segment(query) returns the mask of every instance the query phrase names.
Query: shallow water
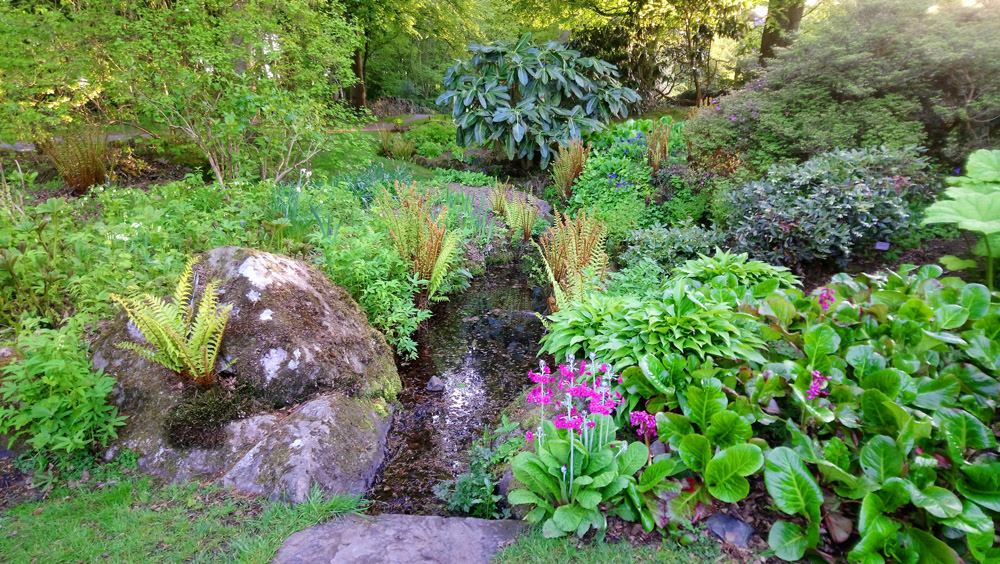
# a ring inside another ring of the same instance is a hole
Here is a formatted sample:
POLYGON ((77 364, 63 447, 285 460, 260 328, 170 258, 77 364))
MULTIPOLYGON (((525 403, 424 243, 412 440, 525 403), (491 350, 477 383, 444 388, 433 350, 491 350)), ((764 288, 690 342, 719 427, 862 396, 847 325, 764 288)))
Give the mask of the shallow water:
POLYGON ((445 505, 433 495, 432 487, 440 481, 453 478, 467 468, 467 451, 483 433, 485 427, 496 424, 502 410, 519 396, 528 383, 526 372, 537 365, 536 355, 543 332, 542 324, 535 314, 544 310, 545 304, 540 291, 529 287, 524 278, 509 269, 493 269, 475 280, 469 290, 435 307, 433 316, 417 335, 419 358, 399 367, 404 388, 399 397, 401 408, 397 410, 387 443, 387 463, 366 497, 375 501, 374 511, 415 514, 446 514, 445 505), (444 391, 427 391, 427 383, 435 375, 446 381, 444 391))

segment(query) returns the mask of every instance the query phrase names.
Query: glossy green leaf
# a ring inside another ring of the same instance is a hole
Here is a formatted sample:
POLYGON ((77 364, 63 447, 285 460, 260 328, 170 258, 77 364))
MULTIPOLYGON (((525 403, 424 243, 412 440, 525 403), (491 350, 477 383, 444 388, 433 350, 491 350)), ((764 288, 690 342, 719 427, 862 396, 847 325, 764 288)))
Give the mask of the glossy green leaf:
POLYGON ((707 464, 704 474, 705 483, 709 491, 715 498, 728 503, 736 502, 746 497, 749 492, 749 483, 745 477, 757 472, 764 463, 764 457, 759 447, 751 444, 738 444, 725 449, 716 454, 707 464))

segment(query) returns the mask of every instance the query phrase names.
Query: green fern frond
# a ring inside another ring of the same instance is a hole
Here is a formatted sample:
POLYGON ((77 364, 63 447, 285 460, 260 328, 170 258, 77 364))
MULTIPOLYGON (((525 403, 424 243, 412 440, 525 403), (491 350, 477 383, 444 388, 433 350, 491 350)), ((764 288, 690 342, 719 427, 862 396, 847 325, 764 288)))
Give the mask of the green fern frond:
POLYGON ((179 280, 171 302, 148 294, 125 297, 112 294, 111 299, 122 307, 126 314, 151 345, 147 347, 132 343, 121 343, 116 346, 132 351, 149 360, 160 364, 184 377, 192 379, 196 384, 204 386, 211 385, 215 379, 215 362, 232 305, 219 306, 217 299, 218 282, 211 282, 206 287, 201 300, 196 309, 191 304, 194 288, 192 282, 194 261, 190 260, 179 280))

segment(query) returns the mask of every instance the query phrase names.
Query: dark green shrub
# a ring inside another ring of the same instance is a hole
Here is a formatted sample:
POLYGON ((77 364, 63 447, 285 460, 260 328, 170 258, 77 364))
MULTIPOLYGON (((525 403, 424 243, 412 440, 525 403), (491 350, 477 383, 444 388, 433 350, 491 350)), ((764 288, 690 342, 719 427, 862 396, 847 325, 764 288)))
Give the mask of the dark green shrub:
POLYGON ((684 220, 674 227, 655 226, 633 231, 627 242, 628 248, 619 258, 620 263, 630 267, 639 265, 646 259, 654 261, 667 272, 678 264, 686 260, 694 259, 701 255, 711 254, 715 248, 721 246, 725 239, 725 235, 714 229, 701 227, 688 220, 684 220))
POLYGON ((905 230, 910 224, 908 201, 925 199, 937 190, 937 183, 927 173, 927 160, 919 156, 918 149, 912 147, 904 150, 872 149, 824 153, 799 165, 771 167, 766 180, 749 183, 731 192, 735 227, 730 233, 735 246, 762 260, 793 267, 809 262, 833 260, 844 266, 856 251, 905 230))
POLYGON ((627 105, 637 102, 639 98, 635 91, 621 86, 614 66, 598 59, 587 58, 557 42, 550 41, 541 46, 530 43, 530 33, 516 41, 499 41, 487 46, 471 44, 472 59, 458 63, 445 74, 444 83, 447 90, 436 100, 439 105, 450 105, 458 131, 456 142, 463 147, 473 143, 483 146, 495 144, 505 151, 508 158, 534 160, 537 154, 543 169, 549 163, 555 147, 599 127, 613 118, 627 115, 627 105))
POLYGON ((791 48, 780 50, 763 74, 735 93, 721 98, 686 124, 695 157, 703 160, 718 152, 741 155, 743 163, 761 172, 775 162, 801 161, 831 149, 885 145, 896 148, 919 144, 929 148, 929 155, 957 166, 970 151, 995 144, 1000 115, 1000 51, 1000 22, 995 7, 967 8, 957 2, 936 3, 931 0, 842 1, 827 18, 805 29, 791 48), (936 12, 927 12, 930 5, 940 4, 936 12))

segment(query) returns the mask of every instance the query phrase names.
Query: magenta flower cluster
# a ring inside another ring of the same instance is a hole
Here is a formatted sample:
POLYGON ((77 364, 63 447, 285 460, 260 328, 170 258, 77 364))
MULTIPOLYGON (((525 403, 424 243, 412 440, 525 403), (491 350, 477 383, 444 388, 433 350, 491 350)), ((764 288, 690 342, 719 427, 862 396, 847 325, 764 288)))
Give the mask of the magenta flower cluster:
POLYGON ((831 377, 822 375, 818 370, 811 371, 812 380, 806 395, 807 400, 814 400, 821 396, 825 396, 829 393, 823 389, 824 383, 832 378, 831 377))
MULTIPOLYGON (((558 365, 558 375, 554 375, 548 367, 543 365, 539 372, 529 371, 529 379, 538 385, 530 390, 525 398, 527 402, 545 406, 549 405, 556 389, 564 391, 570 399, 565 412, 554 417, 552 421, 557 429, 572 429, 581 434, 584 427, 594 428, 596 423, 588 419, 591 414, 611 415, 622 400, 621 393, 612 390, 608 384, 610 367, 606 364, 597 365, 596 375, 588 369, 588 363, 582 361, 576 370, 566 365, 558 365), (581 410, 572 405, 573 400, 578 400, 581 410)), ((555 408, 564 408, 561 402, 555 402, 555 408)))
POLYGON ((633 411, 630 415, 630 422, 636 429, 636 431, 639 436, 649 440, 656 439, 657 437, 655 416, 644 411, 633 411))
POLYGON ((820 306, 824 314, 828 309, 836 300, 836 298, 834 290, 830 288, 823 288, 820 293, 818 300, 820 306))

